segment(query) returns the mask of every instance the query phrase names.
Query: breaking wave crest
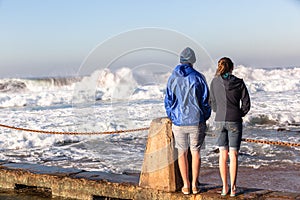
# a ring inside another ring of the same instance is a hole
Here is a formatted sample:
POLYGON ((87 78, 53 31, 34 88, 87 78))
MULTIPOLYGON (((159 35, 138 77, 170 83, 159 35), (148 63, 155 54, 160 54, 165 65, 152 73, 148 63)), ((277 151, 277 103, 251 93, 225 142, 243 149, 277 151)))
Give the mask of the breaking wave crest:
MULTIPOLYGON (((78 103, 83 103, 87 101, 105 101, 110 100, 125 101, 154 100, 162 104, 167 80, 171 72, 161 73, 157 73, 149 71, 137 71, 127 68, 122 68, 114 72, 107 69, 97 70, 88 76, 78 77, 44 78, 22 79, 4 79, 0 80, 0 108, 29 106, 34 107, 65 105, 72 105, 78 103)), ((300 99, 300 67, 275 69, 259 69, 242 66, 237 66, 234 71, 234 75, 244 79, 250 93, 252 104, 250 112, 243 120, 251 125, 259 125, 288 124, 300 122, 300 116, 296 113, 300 113, 300 104, 298 99, 300 99)), ((201 72, 206 76, 209 83, 213 75, 213 71, 201 72)))

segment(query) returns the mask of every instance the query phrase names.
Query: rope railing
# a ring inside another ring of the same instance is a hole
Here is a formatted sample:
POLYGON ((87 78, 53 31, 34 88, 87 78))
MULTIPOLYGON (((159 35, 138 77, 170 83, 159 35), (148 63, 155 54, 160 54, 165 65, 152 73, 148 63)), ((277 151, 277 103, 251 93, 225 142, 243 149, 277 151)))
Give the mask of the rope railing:
POLYGON ((299 147, 300 145, 300 143, 292 143, 288 142, 276 141, 258 140, 252 139, 242 138, 242 141, 247 142, 253 143, 266 144, 272 145, 283 146, 288 146, 299 147))
POLYGON ((23 128, 11 126, 8 125, 0 124, 0 127, 17 130, 21 131, 38 133, 47 134, 65 135, 92 135, 109 134, 118 134, 122 133, 131 132, 144 131, 149 129, 149 127, 135 129, 121 130, 112 131, 94 132, 70 132, 66 131, 66 132, 55 131, 39 130, 23 128))
MULTIPOLYGON (((113 131, 93 132, 63 132, 55 131, 39 130, 23 128, 12 126, 1 124, 0 123, 0 127, 17 130, 22 131, 38 133, 47 134, 66 135, 91 135, 110 134, 118 134, 132 132, 143 131, 148 130, 151 128, 149 127, 139 128, 135 129, 119 130, 113 131)), ((267 144, 271 145, 295 147, 299 147, 300 145, 300 143, 294 143, 278 141, 259 140, 244 138, 242 138, 242 141, 252 143, 267 144)))

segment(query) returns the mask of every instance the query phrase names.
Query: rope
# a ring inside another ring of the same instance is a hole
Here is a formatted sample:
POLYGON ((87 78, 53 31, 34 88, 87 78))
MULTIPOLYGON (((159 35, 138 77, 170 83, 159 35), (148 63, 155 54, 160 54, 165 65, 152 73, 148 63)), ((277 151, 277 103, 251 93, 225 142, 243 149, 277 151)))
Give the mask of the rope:
MULTIPOLYGON (((17 130, 22 131, 38 133, 47 134, 74 135, 89 135, 108 134, 116 134, 141 131, 149 130, 150 127, 141 128, 124 130, 109 131, 99 132, 62 132, 54 131, 38 130, 23 128, 5 125, 4 124, 0 124, 0 127, 17 130)), ((290 146, 299 147, 300 145, 300 143, 295 143, 276 141, 259 140, 244 138, 242 138, 242 141, 246 142, 255 143, 265 144, 283 146, 287 146, 292 147, 290 146)))
POLYGON ((300 145, 300 143, 292 143, 288 142, 274 141, 258 140, 252 139, 242 138, 242 141, 246 142, 255 143, 266 144, 273 145, 284 146, 288 146, 292 147, 290 146, 299 147, 300 145))
POLYGON ((98 132, 64 132, 54 131, 38 130, 23 128, 11 126, 0 124, 0 127, 2 127, 10 129, 18 130, 22 131, 38 133, 47 134, 65 135, 90 135, 107 134, 117 134, 130 132, 134 132, 147 130, 150 128, 148 127, 135 129, 123 130, 110 131, 98 132))

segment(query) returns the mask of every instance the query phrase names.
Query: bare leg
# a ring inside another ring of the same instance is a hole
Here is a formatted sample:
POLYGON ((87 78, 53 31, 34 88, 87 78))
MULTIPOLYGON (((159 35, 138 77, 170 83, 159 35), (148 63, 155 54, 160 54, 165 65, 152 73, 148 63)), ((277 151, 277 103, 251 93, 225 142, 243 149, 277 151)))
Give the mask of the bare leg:
POLYGON ((199 173, 201 163, 200 156, 200 151, 191 151, 192 157, 192 187, 197 187, 198 185, 197 186, 198 181, 199 173))
POLYGON ((189 174, 188 171, 188 161, 187 156, 188 152, 186 150, 185 152, 180 154, 178 159, 178 163, 180 171, 183 181, 184 186, 182 187, 186 188, 190 188, 190 184, 188 174, 189 174))
POLYGON ((227 167, 227 163, 226 163, 228 159, 228 150, 220 150, 219 161, 219 168, 222 181, 223 185, 223 193, 227 193, 228 191, 228 187, 227 176, 228 172, 227 167))
POLYGON ((234 194, 235 194, 236 186, 236 181, 238 166, 238 152, 235 150, 231 150, 229 151, 230 159, 230 175, 231 189, 231 193, 234 194))

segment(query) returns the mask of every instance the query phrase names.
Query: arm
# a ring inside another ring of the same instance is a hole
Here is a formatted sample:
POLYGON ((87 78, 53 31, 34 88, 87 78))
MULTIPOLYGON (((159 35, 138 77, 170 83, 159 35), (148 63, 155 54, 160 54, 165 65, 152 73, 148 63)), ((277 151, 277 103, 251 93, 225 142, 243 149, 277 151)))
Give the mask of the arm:
POLYGON ((244 82, 243 81, 242 92, 241 98, 242 106, 241 104, 242 117, 243 117, 249 112, 251 104, 250 101, 250 97, 246 86, 244 82))
POLYGON ((204 80, 199 79, 199 84, 198 84, 195 86, 199 88, 196 88, 198 101, 199 101, 199 105, 203 113, 205 122, 207 120, 208 120, 211 114, 211 108, 209 102, 210 95, 208 86, 205 80, 203 79, 204 80))
POLYGON ((210 97, 209 102, 213 111, 216 112, 217 108, 216 101, 214 94, 213 86, 213 82, 212 80, 210 87, 210 97))
POLYGON ((175 96, 171 90, 170 85, 170 79, 167 84, 166 92, 164 102, 165 107, 167 115, 171 120, 171 109, 174 102, 175 96))

